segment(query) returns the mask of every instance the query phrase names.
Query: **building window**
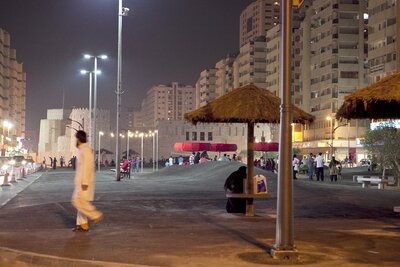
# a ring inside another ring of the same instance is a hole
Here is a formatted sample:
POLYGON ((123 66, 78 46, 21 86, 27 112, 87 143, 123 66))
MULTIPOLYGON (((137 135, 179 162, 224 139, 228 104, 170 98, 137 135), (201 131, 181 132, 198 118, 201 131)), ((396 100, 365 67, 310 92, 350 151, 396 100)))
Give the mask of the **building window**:
POLYGON ((205 132, 200 132, 200 141, 205 141, 205 132))
POLYGON ((213 141, 213 133, 212 132, 208 132, 208 141, 213 141))
POLYGON ((192 141, 197 141, 197 132, 192 132, 192 141))
POLYGON ((189 135, 190 135, 189 132, 186 132, 186 141, 189 141, 190 140, 189 135))

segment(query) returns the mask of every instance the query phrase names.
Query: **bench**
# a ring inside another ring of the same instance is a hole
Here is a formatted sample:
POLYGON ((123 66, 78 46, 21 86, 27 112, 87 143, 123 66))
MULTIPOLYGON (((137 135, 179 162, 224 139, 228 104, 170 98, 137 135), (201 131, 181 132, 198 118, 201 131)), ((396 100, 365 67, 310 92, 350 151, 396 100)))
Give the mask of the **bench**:
POLYGON ((388 179, 384 179, 380 178, 377 176, 366 177, 362 177, 358 176, 357 178, 357 182, 362 184, 362 188, 366 188, 369 187, 370 184, 376 184, 378 185, 378 189, 384 189, 384 187, 389 181, 388 179))
POLYGON ((254 210, 253 201, 254 199, 258 199, 267 198, 268 194, 268 193, 249 194, 243 193, 235 193, 227 192, 226 195, 227 198, 242 198, 246 199, 246 212, 245 216, 249 217, 253 217, 254 215, 254 210))

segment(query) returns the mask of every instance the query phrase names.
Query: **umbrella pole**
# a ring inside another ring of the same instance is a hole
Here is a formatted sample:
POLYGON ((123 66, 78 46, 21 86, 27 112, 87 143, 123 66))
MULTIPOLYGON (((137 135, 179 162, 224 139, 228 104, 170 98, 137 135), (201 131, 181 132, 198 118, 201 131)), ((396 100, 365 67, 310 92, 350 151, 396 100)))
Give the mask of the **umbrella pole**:
MULTIPOLYGON (((253 194, 253 187, 254 165, 254 150, 253 146, 254 142, 254 122, 249 122, 251 123, 248 123, 247 154, 247 172, 246 187, 246 191, 245 193, 249 194, 253 194)), ((246 201, 246 216, 254 216, 254 211, 253 198, 248 198, 246 201)))

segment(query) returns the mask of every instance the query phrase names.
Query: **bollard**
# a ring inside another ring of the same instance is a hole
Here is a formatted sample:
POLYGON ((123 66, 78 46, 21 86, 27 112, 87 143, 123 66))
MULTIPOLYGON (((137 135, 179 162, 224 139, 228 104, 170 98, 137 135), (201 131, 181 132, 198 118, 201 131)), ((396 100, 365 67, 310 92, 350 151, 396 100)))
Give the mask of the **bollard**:
POLYGON ((10 186, 10 184, 8 182, 8 177, 9 175, 7 171, 4 175, 4 180, 2 186, 10 186))

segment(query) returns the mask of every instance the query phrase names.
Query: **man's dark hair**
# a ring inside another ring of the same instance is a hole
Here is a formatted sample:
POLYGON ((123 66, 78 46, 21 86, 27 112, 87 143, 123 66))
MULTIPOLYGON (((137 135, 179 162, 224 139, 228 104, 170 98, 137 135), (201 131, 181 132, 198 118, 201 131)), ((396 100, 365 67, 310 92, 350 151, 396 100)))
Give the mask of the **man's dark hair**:
POLYGON ((81 130, 80 130, 76 132, 75 137, 82 143, 86 143, 87 141, 87 135, 85 131, 81 130))

